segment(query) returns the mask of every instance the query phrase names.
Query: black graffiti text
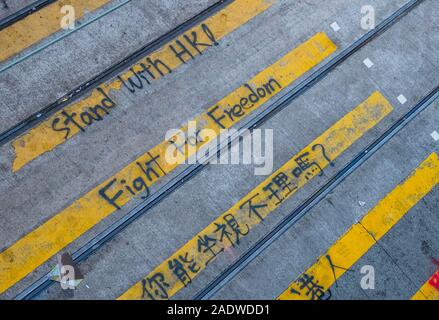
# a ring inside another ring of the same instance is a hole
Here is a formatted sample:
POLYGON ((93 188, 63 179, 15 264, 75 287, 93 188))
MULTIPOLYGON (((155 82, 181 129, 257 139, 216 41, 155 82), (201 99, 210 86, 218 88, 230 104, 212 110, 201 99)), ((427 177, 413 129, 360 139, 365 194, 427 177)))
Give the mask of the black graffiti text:
POLYGON ((75 128, 80 131, 84 132, 88 126, 90 126, 96 122, 103 120, 105 116, 109 115, 111 110, 117 106, 115 102, 105 91, 100 88, 96 90, 102 94, 102 98, 99 104, 85 108, 81 113, 74 112, 70 112, 66 109, 59 113, 57 117, 52 121, 51 126, 54 131, 64 133, 64 139, 68 139, 71 135, 72 128, 75 128))

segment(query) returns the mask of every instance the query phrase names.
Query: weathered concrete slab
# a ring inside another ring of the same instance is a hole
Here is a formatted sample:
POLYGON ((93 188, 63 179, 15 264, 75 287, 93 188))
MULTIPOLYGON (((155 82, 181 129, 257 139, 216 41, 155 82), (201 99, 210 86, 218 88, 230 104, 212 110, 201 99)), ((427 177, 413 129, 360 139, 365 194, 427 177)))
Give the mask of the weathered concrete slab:
POLYGON ((22 9, 35 2, 34 0, 1 0, 0 3, 0 20, 2 20, 21 10, 22 9))
MULTIPOLYGON (((311 90, 265 124, 264 128, 275 128, 275 169, 284 163, 311 141, 366 98, 375 90, 381 91, 395 107, 392 113, 336 160, 335 167, 325 170, 325 176, 307 185, 266 221, 254 229, 239 246, 220 257, 209 265, 190 286, 180 292, 174 298, 189 298, 210 281, 253 242, 264 234, 289 212, 305 199, 356 154, 400 117, 435 85, 435 71, 438 66, 423 58, 426 54, 415 49, 418 42, 432 40, 428 32, 420 34, 412 32, 412 25, 423 23, 418 14, 410 14, 381 37, 356 54, 311 90), (366 68, 362 61, 368 57, 376 64, 372 69, 366 68), (397 96, 404 93, 408 100, 404 105, 399 104, 397 96), (389 48, 387 53, 381 48, 389 48), (395 34, 402 36, 395 39, 395 34)), ((265 177, 254 177, 252 167, 238 166, 211 166, 192 180, 118 236, 97 254, 81 265, 89 288, 83 287, 76 292, 75 298, 115 298, 159 264, 258 184, 265 177)), ((352 224, 352 211, 346 210, 347 214, 340 219, 330 219, 319 239, 313 240, 304 229, 296 239, 316 250, 325 250, 322 243, 330 244, 352 224)), ((324 29, 337 43, 340 49, 345 46, 329 28, 329 23, 318 25, 318 30, 324 29)), ((427 2, 416 10, 433 12, 434 2, 427 2)), ((55 288, 46 297, 66 297, 55 288)), ((316 256, 303 256, 302 264, 306 267, 316 256)), ((356 219, 361 215, 361 208, 357 208, 356 219)), ((354 31, 350 39, 359 37, 354 31)), ((257 46, 259 41, 248 41, 257 46)), ((345 16, 351 16, 346 8, 345 16)))

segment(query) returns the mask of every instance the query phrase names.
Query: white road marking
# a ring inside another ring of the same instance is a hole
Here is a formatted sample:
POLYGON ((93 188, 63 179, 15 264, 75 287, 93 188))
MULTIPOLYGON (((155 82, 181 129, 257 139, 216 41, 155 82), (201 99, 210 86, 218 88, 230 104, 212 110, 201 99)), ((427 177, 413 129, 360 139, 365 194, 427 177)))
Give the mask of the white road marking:
POLYGON ((397 99, 398 99, 399 102, 403 105, 407 102, 407 98, 403 95, 401 95, 403 94, 399 95, 397 99))
POLYGON ((336 32, 338 32, 341 28, 337 22, 334 22, 330 25, 332 29, 336 32))
POLYGON ((362 62, 367 66, 365 67, 370 68, 375 65, 374 64, 369 58, 368 58, 367 58, 362 62))

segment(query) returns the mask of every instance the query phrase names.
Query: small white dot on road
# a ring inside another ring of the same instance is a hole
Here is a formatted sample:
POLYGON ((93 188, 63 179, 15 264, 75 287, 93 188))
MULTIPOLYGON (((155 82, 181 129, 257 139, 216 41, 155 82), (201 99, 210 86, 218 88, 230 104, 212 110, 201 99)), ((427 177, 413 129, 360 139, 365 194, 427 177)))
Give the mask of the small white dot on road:
POLYGON ((397 98, 399 102, 403 105, 407 102, 407 98, 403 95, 399 95, 401 96, 397 96, 399 97, 397 98))
POLYGON ((431 133, 431 135, 434 140, 434 141, 438 142, 439 140, 439 133, 436 131, 435 131, 431 133))
POLYGON ((330 25, 332 29, 336 32, 338 32, 341 28, 337 22, 334 22, 330 25))
POLYGON ((375 65, 374 64, 369 58, 368 58, 367 58, 362 62, 367 66, 365 67, 370 68, 375 65))

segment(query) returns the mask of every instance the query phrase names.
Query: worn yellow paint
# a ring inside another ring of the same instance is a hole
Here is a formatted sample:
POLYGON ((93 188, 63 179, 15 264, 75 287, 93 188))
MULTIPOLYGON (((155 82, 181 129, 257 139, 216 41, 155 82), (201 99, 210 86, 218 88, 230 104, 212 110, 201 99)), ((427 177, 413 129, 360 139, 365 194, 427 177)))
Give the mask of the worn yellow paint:
POLYGON ((300 300, 315 299, 327 292, 335 282, 339 278, 350 268, 380 239, 413 207, 439 183, 439 159, 437 154, 433 153, 406 179, 377 204, 361 221, 355 224, 334 244, 319 258, 317 262, 295 280, 278 298, 284 300, 300 300), (321 286, 321 290, 309 292, 303 285, 303 281, 312 277, 313 282, 321 286), (328 256, 336 267, 332 269, 328 256))
MULTIPOLYGON (((137 163, 144 165, 152 159, 156 159, 152 166, 158 174, 148 178, 147 183, 149 187, 157 182, 165 175, 175 169, 179 165, 176 163, 172 164, 165 161, 166 150, 170 147, 169 141, 163 141, 128 165, 119 172, 92 190, 36 229, 19 240, 0 254, 0 293, 7 289, 66 246, 103 219, 117 210, 100 195, 99 191, 113 181, 118 181, 107 191, 113 195, 121 189, 121 181, 131 182, 142 176, 145 181, 147 177, 137 163)), ((248 84, 255 87, 259 87, 274 77, 285 87, 321 61, 337 48, 324 33, 319 33, 249 81, 248 84)), ((208 116, 209 110, 218 107, 217 112, 239 103, 240 99, 248 93, 244 87, 240 87, 195 119, 204 128, 209 128, 220 134, 220 126, 208 116)), ((117 206, 122 207, 136 196, 125 190, 117 200, 117 206)), ((264 104, 271 97, 267 96, 252 107, 245 116, 246 116, 264 104)), ((229 119, 221 123, 228 129, 240 120, 233 121, 229 119)), ((188 157, 192 155, 195 151, 210 142, 208 140, 199 144, 195 150, 188 150, 188 157)), ((363 118, 351 119, 357 122, 360 129, 353 131, 358 133, 363 125, 363 118)), ((377 103, 381 101, 377 93, 371 99, 377 103)), ((376 109, 373 104, 368 110, 373 113, 376 109)), ((347 132, 347 136, 351 137, 353 135, 347 132)), ((280 93, 280 89, 272 94, 280 93)), ((345 146, 343 143, 337 150, 345 146)), ((382 106, 388 112, 388 107, 382 106)), ((378 110, 378 117, 382 114, 378 110)), ((186 127, 181 129, 186 132, 186 127)), ((334 154, 339 151, 329 153, 334 154)))
MULTIPOLYGON (((29 162, 46 152, 50 151, 66 141, 64 132, 57 132, 52 129, 52 124, 54 119, 58 118, 63 110, 67 111, 70 114, 74 113, 79 114, 91 107, 99 105, 102 97, 97 88, 88 96, 81 100, 70 105, 52 116, 25 134, 19 137, 12 143, 16 156, 13 163, 12 170, 16 172, 29 162)), ((217 41, 221 39, 250 20, 270 7, 275 0, 237 0, 196 26, 187 31, 184 35, 191 35, 192 32, 197 32, 198 36, 198 41, 202 43, 209 43, 207 35, 200 31, 202 24, 206 24, 213 32, 217 41)), ((183 62, 176 57, 170 47, 174 40, 168 43, 148 56, 151 60, 155 61, 158 59, 165 62, 171 70, 177 69, 183 62)), ((112 90, 119 91, 122 87, 122 83, 117 76, 108 83, 103 83, 98 88, 103 91, 109 96, 112 90)), ((142 64, 143 60, 139 60, 132 68, 136 72, 142 70, 142 64)), ((80 132, 80 128, 72 127, 69 139, 80 132)), ((119 76, 124 80, 132 75, 131 71, 127 71, 119 76)), ((198 51, 191 49, 193 56, 199 55, 198 51)), ((158 72, 155 76, 155 80, 163 77, 158 72)), ((207 47, 199 47, 200 52, 205 51, 207 47)))
MULTIPOLYGON (((308 146, 290 160, 242 199, 234 205, 157 267, 152 272, 122 295, 119 299, 157 299, 170 298, 185 286, 174 273, 169 264, 178 261, 184 264, 184 260, 196 264, 196 272, 189 272, 191 278, 195 277, 207 266, 208 262, 214 258, 211 251, 205 251, 199 247, 199 239, 205 239, 206 236, 215 240, 214 251, 227 250, 233 246, 239 245, 239 241, 218 237, 218 226, 227 222, 232 217, 237 221, 243 236, 258 224, 309 181, 320 174, 329 163, 340 155, 351 145, 392 111, 392 106, 379 92, 375 92, 365 101, 341 119, 308 146), (289 189, 279 190, 278 197, 269 197, 273 194, 267 189, 277 177, 287 177, 286 182, 291 185, 289 189), (302 172, 296 170, 299 168, 297 160, 305 158, 314 164, 302 172), (150 283, 151 279, 157 279, 158 274, 166 284, 165 290, 160 290, 156 282, 150 283), (249 203, 252 207, 259 206, 256 213, 251 214, 249 203), (293 172, 300 173, 295 176, 293 172)), ((235 237, 231 229, 227 231, 235 237)), ((184 266, 189 270, 190 263, 184 266)))
POLYGON ((439 300, 439 269, 418 291, 411 299, 412 300, 439 300))
POLYGON ((41 9, 8 27, 0 31, 0 62, 1 62, 17 54, 23 50, 35 44, 56 32, 61 30, 61 21, 64 14, 61 13, 61 8, 66 5, 74 6, 76 19, 82 18, 86 12, 94 11, 112 1, 110 0, 59 0, 41 9))

